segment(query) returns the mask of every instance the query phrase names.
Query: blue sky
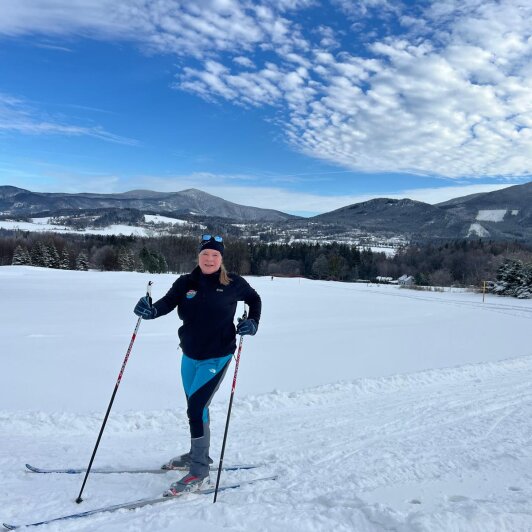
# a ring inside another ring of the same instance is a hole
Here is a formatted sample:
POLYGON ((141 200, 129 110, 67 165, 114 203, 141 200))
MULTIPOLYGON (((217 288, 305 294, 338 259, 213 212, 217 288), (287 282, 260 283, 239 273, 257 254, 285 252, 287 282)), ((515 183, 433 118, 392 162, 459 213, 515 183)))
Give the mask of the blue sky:
POLYGON ((315 0, 199 0, 194 2, 122 0, 4 0, 0 6, 0 182, 38 191, 90 192, 120 192, 136 188, 172 191, 195 187, 235 202, 300 214, 319 213, 374 197, 408 197, 431 203, 529 181, 532 173, 532 43, 531 32, 532 6, 523 0, 492 1, 475 0, 427 2, 315 0))

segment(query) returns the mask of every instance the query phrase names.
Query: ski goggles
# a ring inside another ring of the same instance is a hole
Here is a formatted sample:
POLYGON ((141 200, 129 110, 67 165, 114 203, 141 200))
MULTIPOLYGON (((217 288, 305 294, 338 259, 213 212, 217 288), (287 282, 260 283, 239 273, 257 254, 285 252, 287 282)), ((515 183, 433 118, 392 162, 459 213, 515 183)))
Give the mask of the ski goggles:
POLYGON ((202 242, 204 242, 212 240, 222 243, 223 242, 223 238, 220 236, 219 235, 203 234, 201 238, 202 240, 202 242))

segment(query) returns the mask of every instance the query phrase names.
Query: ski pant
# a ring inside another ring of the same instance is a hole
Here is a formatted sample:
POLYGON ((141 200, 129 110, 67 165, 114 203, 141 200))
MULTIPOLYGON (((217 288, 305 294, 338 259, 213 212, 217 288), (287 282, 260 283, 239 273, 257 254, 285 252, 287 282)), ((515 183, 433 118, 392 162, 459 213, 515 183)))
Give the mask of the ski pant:
POLYGON ((214 358, 203 360, 195 360, 183 354, 181 365, 181 373, 183 385, 187 400, 187 415, 189 420, 191 439, 202 438, 209 428, 209 412, 208 408, 215 393, 218 389, 225 375, 233 354, 229 354, 224 357, 214 358))

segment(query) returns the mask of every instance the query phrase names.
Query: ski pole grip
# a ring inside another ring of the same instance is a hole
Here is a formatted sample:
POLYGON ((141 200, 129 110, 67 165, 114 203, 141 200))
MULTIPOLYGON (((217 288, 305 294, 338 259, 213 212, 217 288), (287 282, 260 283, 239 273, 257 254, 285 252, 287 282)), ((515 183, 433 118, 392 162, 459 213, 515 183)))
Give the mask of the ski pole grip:
POLYGON ((149 281, 147 287, 146 296, 147 296, 150 303, 150 305, 152 300, 151 293, 151 287, 153 283, 152 281, 149 281))

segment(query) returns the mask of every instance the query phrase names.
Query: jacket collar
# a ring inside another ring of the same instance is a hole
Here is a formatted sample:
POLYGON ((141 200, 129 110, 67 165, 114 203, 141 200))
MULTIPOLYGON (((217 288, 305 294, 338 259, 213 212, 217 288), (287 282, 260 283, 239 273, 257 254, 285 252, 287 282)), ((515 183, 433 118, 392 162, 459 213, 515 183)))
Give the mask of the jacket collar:
POLYGON ((218 283, 219 281, 220 270, 211 274, 206 275, 202 273, 200 268, 198 264, 192 271, 190 275, 195 281, 200 282, 214 283, 218 283))

